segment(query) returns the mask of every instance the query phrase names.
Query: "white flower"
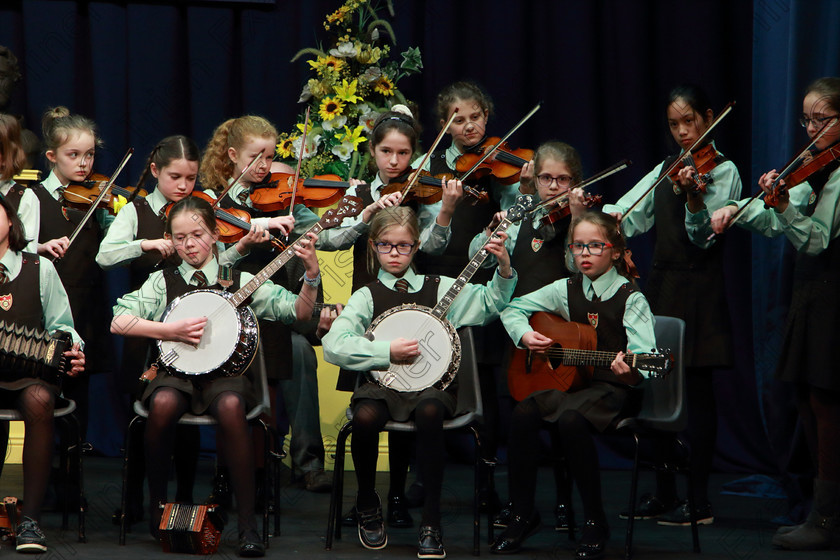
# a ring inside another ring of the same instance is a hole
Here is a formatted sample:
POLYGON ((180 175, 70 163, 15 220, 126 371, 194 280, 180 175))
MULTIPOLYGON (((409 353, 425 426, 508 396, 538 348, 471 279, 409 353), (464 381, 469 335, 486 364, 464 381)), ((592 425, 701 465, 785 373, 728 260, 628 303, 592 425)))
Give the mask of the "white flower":
POLYGON ((335 117, 331 120, 325 121, 321 124, 324 131, 330 131, 343 128, 347 121, 347 115, 340 115, 335 117))
MULTIPOLYGON (((303 159, 314 156, 317 151, 320 144, 321 135, 309 135, 304 152, 303 159)), ((296 158, 300 157, 300 153, 302 141, 302 137, 299 137, 292 142, 293 147, 294 157, 296 158)))
POLYGON ((338 156, 341 161, 348 161, 352 155, 354 148, 353 143, 345 141, 333 147, 331 151, 334 155, 338 156))
POLYGON ((372 107, 366 103, 363 103, 355 105, 355 108, 358 112, 360 116, 365 115, 373 111, 372 107))
POLYGON ((358 50, 351 41, 338 44, 337 48, 332 48, 329 52, 331 56, 342 58, 350 58, 354 57, 358 54, 358 50))
POLYGON ((380 113, 372 111, 361 116, 359 120, 359 125, 365 126, 366 133, 370 133, 372 131, 374 123, 380 115, 380 113))
POLYGON ((298 103, 303 103, 307 101, 312 98, 312 93, 311 93, 309 84, 307 82, 303 88, 299 98, 298 103))
POLYGON ((360 82, 372 83, 380 78, 382 74, 382 69, 376 66, 370 66, 359 78, 360 82))

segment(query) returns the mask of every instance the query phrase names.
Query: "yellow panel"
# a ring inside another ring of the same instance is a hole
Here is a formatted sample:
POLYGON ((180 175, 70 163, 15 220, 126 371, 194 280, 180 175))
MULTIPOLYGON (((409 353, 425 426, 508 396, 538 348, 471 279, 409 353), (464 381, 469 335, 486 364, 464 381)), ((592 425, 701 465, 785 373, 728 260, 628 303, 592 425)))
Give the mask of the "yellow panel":
POLYGON ((10 422, 10 428, 9 443, 6 460, 6 464, 20 464, 22 460, 22 456, 24 432, 24 424, 20 421, 10 422))

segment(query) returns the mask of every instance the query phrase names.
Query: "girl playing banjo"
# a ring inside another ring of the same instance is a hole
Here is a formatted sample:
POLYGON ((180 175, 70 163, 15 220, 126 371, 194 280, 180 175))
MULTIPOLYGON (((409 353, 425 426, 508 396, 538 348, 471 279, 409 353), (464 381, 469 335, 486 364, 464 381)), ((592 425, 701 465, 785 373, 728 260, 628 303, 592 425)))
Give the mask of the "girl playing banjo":
MULTIPOLYGON (((357 508, 359 539, 367 549, 380 549, 386 546, 387 540, 380 499, 375 490, 375 477, 378 452, 379 433, 388 420, 405 421, 413 417, 417 427, 417 455, 420 470, 424 473, 425 496, 419 542, 418 558, 445 558, 440 527, 440 500, 444 463, 443 419, 454 415, 456 408, 457 381, 442 391, 432 387, 420 391, 402 392, 365 380, 352 395, 353 421, 352 453, 358 483, 357 508)), ((388 369, 392 362, 412 362, 428 351, 416 340, 397 338, 392 341, 371 341, 363 335, 373 319, 390 309, 410 302, 432 308, 456 281, 452 278, 418 275, 413 268, 413 260, 419 248, 419 229, 415 213, 407 207, 383 208, 371 221, 368 248, 368 266, 373 270, 379 264, 378 279, 355 292, 323 341, 324 355, 327 361, 351 370, 388 369)), ((467 284, 463 287, 464 294, 454 300, 446 317, 455 327, 484 324, 496 318, 509 300, 516 284, 516 275, 510 266, 510 258, 504 246, 504 233, 486 244, 487 250, 498 258, 499 264, 497 272, 486 286, 467 284)))

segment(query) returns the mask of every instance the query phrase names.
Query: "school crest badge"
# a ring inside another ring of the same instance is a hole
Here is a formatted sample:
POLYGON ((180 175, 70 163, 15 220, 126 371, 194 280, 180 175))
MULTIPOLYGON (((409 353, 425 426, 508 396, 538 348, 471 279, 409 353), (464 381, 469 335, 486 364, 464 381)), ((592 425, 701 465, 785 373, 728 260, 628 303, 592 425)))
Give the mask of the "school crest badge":
POLYGON ((536 237, 532 239, 531 243, 531 247, 534 252, 538 252, 541 248, 543 244, 544 240, 536 237))
POLYGON ((597 313, 587 313, 587 316, 589 321, 593 328, 597 328, 599 320, 599 314, 597 313))
POLYGON ((8 311, 11 309, 13 302, 13 294, 8 294, 6 295, 0 296, 0 308, 4 311, 8 311))
POLYGON ((809 199, 808 204, 810 205, 815 203, 817 197, 816 193, 815 193, 812 191, 809 197, 809 199))

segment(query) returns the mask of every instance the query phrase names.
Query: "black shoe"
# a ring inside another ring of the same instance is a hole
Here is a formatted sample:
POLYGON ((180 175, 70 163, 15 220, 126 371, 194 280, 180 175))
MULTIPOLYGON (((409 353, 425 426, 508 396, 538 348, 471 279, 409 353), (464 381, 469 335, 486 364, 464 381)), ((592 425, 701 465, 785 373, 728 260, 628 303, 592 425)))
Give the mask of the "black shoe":
POLYGON ((341 525, 345 527, 357 527, 358 523, 358 517, 355 505, 341 518, 341 525))
POLYGON ((493 519, 493 526, 496 528, 503 529, 507 528, 513 514, 512 512, 513 506, 512 502, 508 502, 505 506, 502 507, 493 519))
POLYGON ((418 481, 411 484, 407 491, 405 492, 406 504, 409 508, 413 508, 422 507, 425 500, 425 492, 423 484, 418 481))
POLYGON ((33 519, 24 516, 21 522, 17 527, 15 537, 16 551, 24 553, 42 553, 47 551, 46 538, 38 523, 33 519))
POLYGON ((216 473, 213 480, 213 488, 206 501, 207 504, 215 504, 224 509, 230 509, 232 502, 232 490, 231 490, 229 473, 227 468, 222 467, 217 469, 216 473))
POLYGON ((263 543, 256 531, 249 531, 240 536, 239 547, 239 556, 244 557, 265 557, 265 548, 263 543))
POLYGON ((332 489, 333 479, 333 475, 321 469, 312 471, 306 472, 303 477, 304 481, 304 486, 307 491, 315 493, 329 493, 332 489))
MULTIPOLYGON (((634 518, 637 519, 649 519, 656 518, 671 511, 681 504, 675 499, 666 503, 661 500, 656 496, 652 494, 646 494, 641 497, 639 504, 636 508, 634 518)), ((628 519, 630 514, 626 509, 619 514, 620 519, 628 519)))
MULTIPOLYGON (((669 512, 660 516, 657 521, 658 525, 673 526, 690 526, 691 522, 689 505, 686 500, 669 512)), ((711 525, 714 521, 711 504, 708 502, 698 507, 695 512, 696 523, 699 525, 711 525)))
POLYGON ((413 526, 413 520, 408 510, 405 497, 401 496, 388 497, 388 502, 387 523, 389 527, 398 528, 409 528, 413 526))
POLYGON ((562 504, 558 504, 555 509, 555 530, 560 531, 567 532, 574 527, 574 513, 571 505, 562 504))
MULTIPOLYGON (((382 513, 381 501, 377 506, 371 509, 365 510, 360 510, 357 503, 356 509, 358 516, 358 533, 360 541, 365 548, 374 550, 384 548, 387 544, 387 534, 382 513)), ((379 500, 377 495, 377 502, 379 500)))
POLYGON ((605 554, 606 541, 609 539, 609 527, 593 520, 587 520, 583 527, 580 543, 575 552, 577 560, 597 560, 603 558, 605 554))
POLYGON ((442 540, 442 534, 440 529, 430 526, 422 526, 420 530, 419 545, 417 556, 420 559, 442 559, 446 558, 446 554, 442 540))
POLYGON ((540 529, 541 521, 539 513, 535 510, 528 519, 518 516, 513 516, 504 532, 500 534, 490 548, 491 553, 498 554, 512 554, 518 552, 527 538, 534 534, 540 529))

